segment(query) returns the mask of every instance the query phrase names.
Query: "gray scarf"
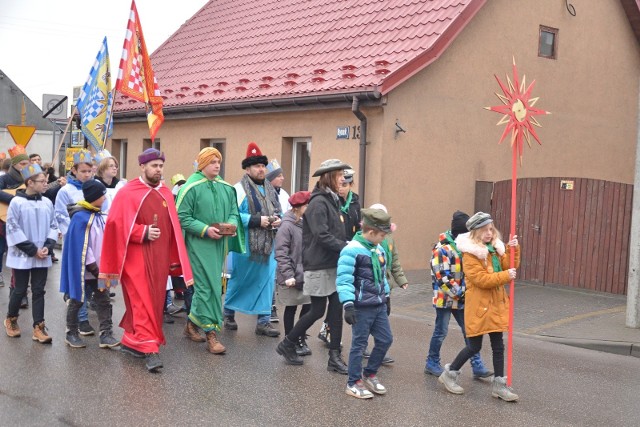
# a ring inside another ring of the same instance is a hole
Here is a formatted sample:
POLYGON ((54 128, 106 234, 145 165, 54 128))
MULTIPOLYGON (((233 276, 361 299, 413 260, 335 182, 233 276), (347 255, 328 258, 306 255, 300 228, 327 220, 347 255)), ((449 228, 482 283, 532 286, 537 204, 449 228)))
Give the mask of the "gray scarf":
MULTIPOLYGON (((241 180, 241 184, 246 195, 250 215, 259 214, 262 216, 280 216, 281 210, 276 192, 274 188, 267 179, 262 186, 264 186, 265 196, 260 190, 247 173, 241 180)), ((259 227, 249 228, 249 239, 250 259, 257 262, 266 263, 272 252, 276 230, 259 227)))

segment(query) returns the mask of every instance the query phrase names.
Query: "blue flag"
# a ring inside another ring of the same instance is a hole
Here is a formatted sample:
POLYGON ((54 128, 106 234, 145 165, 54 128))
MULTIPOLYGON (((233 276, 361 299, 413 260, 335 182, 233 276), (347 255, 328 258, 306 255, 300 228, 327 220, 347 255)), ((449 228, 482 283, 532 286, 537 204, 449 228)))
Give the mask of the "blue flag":
POLYGON ((113 124, 112 119, 113 95, 111 89, 111 79, 110 66, 107 43, 107 39, 105 36, 100 50, 92 67, 88 78, 83 87, 77 102, 77 106, 81 119, 81 128, 83 133, 97 152, 101 151, 104 147, 107 137, 111 136, 113 124))

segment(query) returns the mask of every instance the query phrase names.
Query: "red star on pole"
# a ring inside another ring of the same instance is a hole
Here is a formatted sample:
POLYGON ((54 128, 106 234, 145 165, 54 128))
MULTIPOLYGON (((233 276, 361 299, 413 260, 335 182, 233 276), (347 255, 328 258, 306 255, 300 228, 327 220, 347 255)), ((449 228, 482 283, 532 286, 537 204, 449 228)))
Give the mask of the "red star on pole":
POLYGON ((502 143, 509 133, 511 133, 511 146, 516 148, 522 162, 524 140, 526 139, 528 145, 531 147, 530 135, 541 145, 539 138, 533 126, 542 127, 534 116, 550 114, 552 113, 533 107, 539 99, 538 97, 531 98, 531 94, 535 84, 535 79, 527 88, 525 75, 520 83, 516 64, 514 58, 512 67, 513 69, 513 81, 506 75, 507 84, 505 85, 498 76, 494 76, 502 90, 503 94, 495 93, 498 98, 502 101, 503 105, 484 108, 504 115, 496 125, 507 124, 500 139, 499 143, 502 143))

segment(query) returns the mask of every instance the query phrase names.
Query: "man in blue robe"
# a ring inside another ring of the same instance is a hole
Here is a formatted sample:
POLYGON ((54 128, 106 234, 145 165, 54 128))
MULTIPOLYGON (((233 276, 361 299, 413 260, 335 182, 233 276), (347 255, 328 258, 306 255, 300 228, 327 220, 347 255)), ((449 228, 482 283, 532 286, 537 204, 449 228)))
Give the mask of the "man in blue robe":
POLYGON ((282 214, 276 191, 266 178, 267 157, 263 155, 257 145, 251 141, 248 146, 246 158, 241 163, 247 174, 235 185, 240 216, 245 230, 245 254, 231 253, 231 261, 233 270, 228 284, 224 307, 224 328, 230 330, 236 330, 235 311, 258 316, 255 334, 278 338, 280 332, 273 327, 270 321, 273 291, 274 292, 276 263, 274 255, 275 243, 275 233, 281 222, 282 214))

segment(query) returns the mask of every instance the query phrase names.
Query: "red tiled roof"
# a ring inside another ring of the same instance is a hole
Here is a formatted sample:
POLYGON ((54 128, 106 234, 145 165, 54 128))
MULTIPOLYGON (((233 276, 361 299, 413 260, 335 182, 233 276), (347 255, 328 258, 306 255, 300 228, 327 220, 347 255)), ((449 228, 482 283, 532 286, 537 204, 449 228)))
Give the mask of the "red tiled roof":
MULTIPOLYGON (((487 0, 215 0, 209 2, 152 54, 152 61, 166 109, 183 106, 234 102, 375 90, 386 93, 437 58, 487 0)), ((117 94, 115 111, 139 110, 141 104, 117 94)))

